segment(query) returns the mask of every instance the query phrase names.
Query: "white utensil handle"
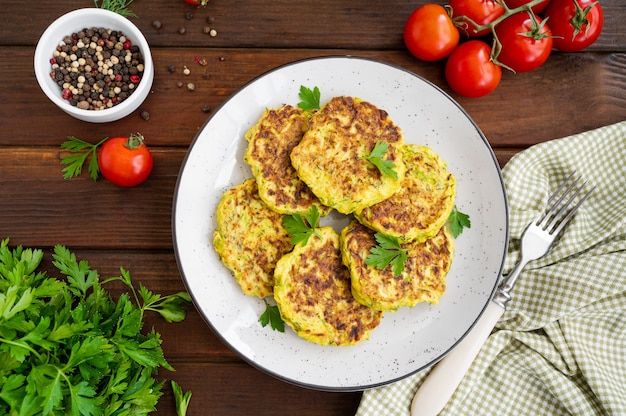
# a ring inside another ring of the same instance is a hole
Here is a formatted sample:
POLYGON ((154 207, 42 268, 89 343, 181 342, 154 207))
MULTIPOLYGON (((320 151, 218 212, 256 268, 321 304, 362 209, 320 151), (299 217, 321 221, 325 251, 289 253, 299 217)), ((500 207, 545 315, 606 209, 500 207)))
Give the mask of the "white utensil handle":
POLYGON ((504 308, 491 301, 484 313, 469 334, 446 356, 436 365, 420 387, 413 398, 411 409, 411 416, 426 416, 437 415, 445 406, 458 386, 497 322, 504 312, 504 308))

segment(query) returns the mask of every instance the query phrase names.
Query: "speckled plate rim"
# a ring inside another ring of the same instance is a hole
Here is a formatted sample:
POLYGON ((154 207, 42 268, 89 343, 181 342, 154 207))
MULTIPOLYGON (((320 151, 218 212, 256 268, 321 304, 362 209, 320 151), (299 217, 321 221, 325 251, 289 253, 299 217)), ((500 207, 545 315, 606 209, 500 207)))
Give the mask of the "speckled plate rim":
POLYGON ((503 266, 508 240, 508 206, 504 184, 498 163, 486 138, 468 114, 448 95, 432 83, 405 69, 376 60, 351 56, 332 56, 307 59, 286 64, 259 76, 245 85, 224 102, 208 119, 193 141, 181 166, 173 201, 172 228, 175 254, 184 283, 198 310, 214 333, 230 348, 255 367, 286 382, 312 389, 330 391, 357 391, 384 385, 404 378, 438 361, 464 337, 482 314, 494 292, 503 266), (223 192, 253 175, 243 159, 246 143, 243 135, 258 119, 266 108, 299 103, 298 93, 301 85, 320 88, 323 103, 336 95, 351 95, 369 101, 388 112, 393 120, 402 128, 406 142, 427 145, 439 153, 457 179, 457 207, 470 216, 473 225, 456 240, 456 249, 451 269, 447 277, 447 290, 438 305, 422 304, 385 315, 380 326, 372 332, 370 339, 349 347, 324 347, 302 340, 288 328, 282 333, 261 326, 257 320, 265 308, 264 301, 243 295, 229 270, 224 267, 212 247, 212 234, 216 227, 215 211, 223 192))

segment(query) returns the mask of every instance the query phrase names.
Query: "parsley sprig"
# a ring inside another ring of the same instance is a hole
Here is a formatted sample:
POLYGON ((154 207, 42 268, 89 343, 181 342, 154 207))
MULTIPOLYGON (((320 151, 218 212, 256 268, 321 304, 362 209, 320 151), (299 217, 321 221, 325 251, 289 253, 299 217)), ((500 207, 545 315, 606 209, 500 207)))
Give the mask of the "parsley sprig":
POLYGON ((192 391, 183 392, 181 386, 173 380, 171 380, 171 386, 174 398, 175 399, 176 411, 177 416, 184 416, 186 415, 190 400, 192 395, 192 391))
POLYGON ((300 86, 299 97, 302 100, 298 103, 298 107, 304 110, 316 110, 320 108, 320 101, 321 95, 320 91, 318 87, 316 87, 312 90, 304 86, 300 86))
POLYGON ((263 314, 259 317, 259 321, 264 328, 269 324, 273 330, 280 332, 285 332, 285 325, 277 305, 272 305, 264 299, 265 305, 265 310, 263 314))
POLYGON ((366 265, 373 266, 381 270, 391 265, 394 276, 398 276, 401 275, 405 268, 405 263, 408 257, 407 250, 401 246, 398 238, 380 233, 376 232, 375 237, 377 244, 371 248, 370 252, 365 261, 366 265))
POLYGON ((102 0, 101 5, 102 6, 98 6, 98 0, 94 0, 94 6, 117 13, 125 17, 137 17, 129 8, 130 4, 135 0, 102 0))
POLYGON ((283 217, 282 223, 291 237, 290 242, 295 245, 297 244, 306 245, 311 235, 315 234, 318 223, 319 225, 320 214, 317 206, 313 205, 306 213, 304 217, 299 214, 295 214, 283 217))
POLYGON ((103 138, 100 142, 93 144, 72 136, 68 136, 68 140, 61 144, 62 149, 70 151, 72 154, 62 157, 61 164, 66 165, 62 170, 65 179, 70 179, 79 176, 85 163, 89 160, 88 165, 88 171, 91 177, 95 181, 98 179, 100 171, 97 158, 97 149, 109 138, 103 138))
POLYGON ((454 238, 457 238, 462 232, 464 228, 471 228, 471 223, 469 215, 463 213, 458 210, 455 205, 447 221, 448 227, 454 238))
POLYGON ((159 367, 174 370, 164 357, 159 334, 154 329, 142 334, 144 312, 155 311, 173 323, 185 318, 184 303, 188 303, 190 298, 186 291, 167 296, 154 294, 142 286, 137 291, 133 286, 128 272, 122 269, 122 275, 101 281, 99 274, 84 260, 78 261, 73 253, 60 245, 54 246, 53 265, 67 278, 59 279, 48 276, 46 272, 37 270, 43 258, 42 250, 18 248, 10 250, 7 239, 0 242, 0 354, 0 414, 54 414, 83 415, 118 414, 122 409, 129 414, 145 415, 155 410, 163 383, 155 379, 159 367), (129 287, 135 302, 128 293, 124 293, 115 301, 102 285, 112 281, 121 281, 129 287))
POLYGON ((395 170, 396 166, 394 162, 390 160, 385 160, 384 157, 389 148, 389 144, 385 142, 377 142, 374 147, 370 154, 364 157, 364 158, 377 167, 380 172, 383 176, 390 177, 397 181, 399 176, 395 170))

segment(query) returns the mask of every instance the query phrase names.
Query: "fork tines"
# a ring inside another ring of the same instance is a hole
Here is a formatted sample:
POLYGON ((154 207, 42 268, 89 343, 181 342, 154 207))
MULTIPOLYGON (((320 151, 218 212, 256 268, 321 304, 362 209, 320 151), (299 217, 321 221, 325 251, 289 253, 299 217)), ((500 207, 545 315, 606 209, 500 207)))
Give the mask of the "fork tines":
POLYGON ((580 195, 588 181, 580 183, 582 176, 575 177, 575 171, 566 178, 548 200, 546 210, 544 214, 539 216, 535 224, 551 234, 559 233, 562 229, 569 221, 581 205, 591 194, 595 188, 595 185, 589 192, 580 195), (578 201, 572 206, 572 204, 578 197, 578 201))

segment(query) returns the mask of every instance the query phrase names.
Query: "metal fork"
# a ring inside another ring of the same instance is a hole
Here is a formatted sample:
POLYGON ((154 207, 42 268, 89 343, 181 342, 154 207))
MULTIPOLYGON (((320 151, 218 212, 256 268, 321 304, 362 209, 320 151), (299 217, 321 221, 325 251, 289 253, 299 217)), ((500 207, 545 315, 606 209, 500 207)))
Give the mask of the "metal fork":
POLYGON ((497 322, 505 310, 507 304, 511 299, 510 293, 522 271, 529 261, 538 259, 546 254, 582 204, 592 193, 595 187, 583 194, 586 182, 580 183, 581 178, 572 173, 549 198, 546 209, 533 220, 524 231, 521 238, 520 258, 515 266, 500 285, 481 318, 469 334, 445 357, 436 365, 417 391, 412 401, 411 416, 423 416, 436 415, 443 409, 458 386, 497 322))

